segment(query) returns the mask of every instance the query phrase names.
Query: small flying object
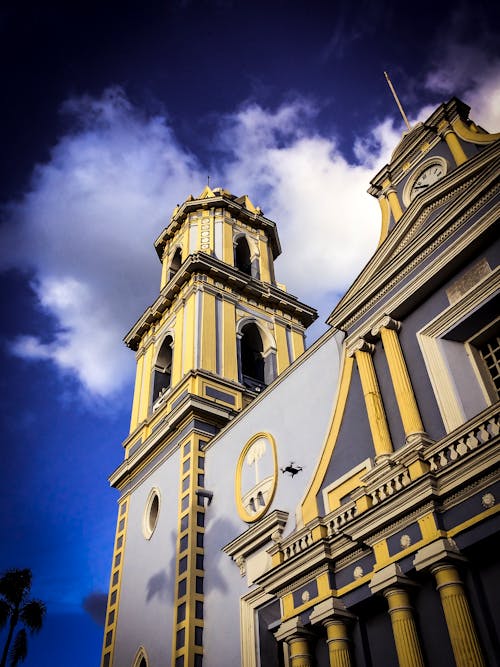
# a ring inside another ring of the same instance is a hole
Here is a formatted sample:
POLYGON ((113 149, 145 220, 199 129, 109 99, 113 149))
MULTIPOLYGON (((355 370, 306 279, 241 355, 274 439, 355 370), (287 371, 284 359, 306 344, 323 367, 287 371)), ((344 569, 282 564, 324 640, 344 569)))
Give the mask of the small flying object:
POLYGON ((293 479, 294 474, 295 476, 298 472, 302 471, 302 467, 297 465, 292 461, 286 466, 287 467, 281 468, 282 473, 286 473, 290 474, 293 479))

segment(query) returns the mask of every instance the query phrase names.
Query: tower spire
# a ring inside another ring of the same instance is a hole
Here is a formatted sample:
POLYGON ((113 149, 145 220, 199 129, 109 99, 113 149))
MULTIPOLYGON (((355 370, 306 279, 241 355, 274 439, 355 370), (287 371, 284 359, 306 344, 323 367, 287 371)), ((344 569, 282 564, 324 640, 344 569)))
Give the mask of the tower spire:
POLYGON ((384 74, 387 81, 389 87, 392 93, 405 123, 408 129, 408 130, 412 130, 410 125, 407 117, 405 113, 391 81, 387 72, 384 71, 384 74))

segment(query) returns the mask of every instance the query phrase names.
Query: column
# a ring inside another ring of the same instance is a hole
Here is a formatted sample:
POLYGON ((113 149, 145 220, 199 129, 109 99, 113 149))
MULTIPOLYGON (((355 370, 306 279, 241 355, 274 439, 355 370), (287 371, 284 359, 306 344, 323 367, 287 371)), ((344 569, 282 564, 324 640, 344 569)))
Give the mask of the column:
POLYGON ((400 667, 424 667, 424 662, 409 596, 408 589, 416 585, 403 574, 398 564, 394 563, 375 573, 369 585, 373 593, 382 593, 387 601, 398 660, 400 667))
POLYGON ((372 330, 373 335, 380 334, 387 360, 392 381, 406 438, 411 435, 424 433, 424 429, 412 385, 397 333, 402 325, 386 315, 372 330))
POLYGON ((467 161, 467 157, 455 133, 447 121, 443 121, 438 128, 448 146, 457 165, 458 166, 467 161))
POLYGON ((312 655, 309 646, 309 638, 313 634, 306 630, 298 618, 293 618, 282 623, 275 636, 277 641, 285 641, 289 646, 290 667, 312 667, 312 655))
POLYGON ((399 588, 390 588, 384 591, 384 595, 387 600, 394 638, 400 667, 423 667, 424 663, 421 651, 415 623, 408 593, 405 589, 399 588))
POLYGON ((432 567, 431 571, 435 578, 442 605, 457 667, 483 667, 484 663, 481 649, 476 632, 471 612, 461 579, 457 570, 452 564, 444 563, 432 567))
POLYGON ((372 354, 374 350, 374 346, 361 339, 356 345, 351 352, 355 357, 359 371, 368 417, 376 455, 381 456, 387 455, 392 453, 393 449, 381 395, 372 358, 372 354))
POLYGON ((400 219, 403 213, 401 207, 396 191, 393 187, 386 189, 386 193, 393 216, 396 223, 400 219))
POLYGON ((345 607, 341 601, 334 598, 330 598, 315 606, 309 620, 314 624, 320 623, 325 627, 327 634, 327 642, 329 654, 329 661, 330 667, 351 667, 352 663, 350 653, 348 629, 348 623, 356 618, 353 615, 346 611, 345 607))
POLYGON ((431 571, 435 578, 442 605, 455 660, 457 667, 484 667, 485 663, 464 587, 454 561, 465 561, 454 544, 451 540, 440 539, 418 551, 414 563, 417 570, 427 568, 431 571))

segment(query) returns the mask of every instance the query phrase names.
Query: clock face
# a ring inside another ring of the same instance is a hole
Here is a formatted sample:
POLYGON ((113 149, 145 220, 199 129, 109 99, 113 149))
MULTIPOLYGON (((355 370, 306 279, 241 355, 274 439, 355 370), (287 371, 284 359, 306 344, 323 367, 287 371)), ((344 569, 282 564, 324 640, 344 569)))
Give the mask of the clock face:
POLYGON ((444 176, 446 172, 445 167, 439 162, 435 162, 426 167, 420 174, 411 187, 410 198, 412 199, 425 191, 444 176))

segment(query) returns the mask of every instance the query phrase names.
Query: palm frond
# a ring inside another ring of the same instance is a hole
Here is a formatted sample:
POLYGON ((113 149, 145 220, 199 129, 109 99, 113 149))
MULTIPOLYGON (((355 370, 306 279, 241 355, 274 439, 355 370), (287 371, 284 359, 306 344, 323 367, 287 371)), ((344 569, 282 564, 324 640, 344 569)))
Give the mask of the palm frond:
POLYGON ((0 628, 4 627, 11 614, 12 609, 10 605, 4 600, 0 598, 0 628))
POLYGON ((19 616, 21 620, 30 632, 38 632, 41 628, 43 623, 43 619, 46 612, 46 606, 41 600, 31 599, 21 608, 19 616))
POLYGON ((11 667, 16 667, 19 662, 23 662, 27 656, 27 634, 25 629, 23 627, 16 635, 11 648, 10 653, 10 663, 11 667))
POLYGON ((0 595, 13 606, 19 606, 28 593, 31 587, 32 577, 31 569, 12 569, 5 572, 0 578, 0 595))

